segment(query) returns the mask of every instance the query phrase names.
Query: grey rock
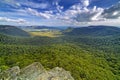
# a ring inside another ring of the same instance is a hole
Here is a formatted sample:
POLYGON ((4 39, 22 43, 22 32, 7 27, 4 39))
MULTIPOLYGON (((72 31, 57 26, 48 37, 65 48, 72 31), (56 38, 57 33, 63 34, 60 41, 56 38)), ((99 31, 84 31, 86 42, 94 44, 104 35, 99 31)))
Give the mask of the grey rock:
POLYGON ((44 67, 38 62, 36 62, 32 64, 20 70, 21 69, 17 66, 5 71, 1 73, 0 74, 0 80, 74 80, 69 71, 65 71, 64 69, 57 67, 52 69, 48 71, 44 69, 44 67))
POLYGON ((16 78, 16 76, 18 76, 20 72, 20 68, 17 66, 14 67, 9 69, 5 71, 0 73, 0 80, 15 80, 16 78))
POLYGON ((49 78, 48 80, 74 80, 69 71, 65 71, 64 69, 57 67, 53 69, 49 71, 48 70, 49 78))

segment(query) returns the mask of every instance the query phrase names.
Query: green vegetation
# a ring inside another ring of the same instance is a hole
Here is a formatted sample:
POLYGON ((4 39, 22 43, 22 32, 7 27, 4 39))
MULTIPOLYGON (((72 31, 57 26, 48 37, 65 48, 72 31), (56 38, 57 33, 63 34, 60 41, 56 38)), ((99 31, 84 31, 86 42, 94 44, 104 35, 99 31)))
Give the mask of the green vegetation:
MULTIPOLYGON (((72 44, 55 44, 57 45, 45 46, 41 47, 31 46, 25 46, 7 45, 1 45, 0 47, 1 53, 0 57, 1 55, 0 61, 1 69, 3 69, 3 70, 16 65, 20 66, 21 68, 26 66, 29 64, 38 61, 36 62, 41 62, 47 69, 56 67, 57 66, 65 68, 65 69, 70 71, 75 79, 76 80, 80 80, 84 79, 87 80, 87 79, 91 80, 95 79, 102 80, 119 80, 119 75, 118 77, 119 71, 119 69, 117 69, 119 67, 116 63, 120 63, 115 59, 115 63, 114 61, 112 63, 112 59, 110 57, 111 61, 107 61, 106 57, 107 56, 103 54, 105 53, 95 51, 93 52, 84 50, 84 49, 72 44), (115 64, 117 65, 116 66, 115 65, 111 66, 111 64, 115 64), (116 69, 115 71, 114 68, 114 67, 116 67, 116 69), (113 73, 115 72, 116 74, 113 73)), ((112 56, 114 60, 115 57, 113 56, 112 56)))
POLYGON ((57 37, 61 36, 61 32, 56 30, 52 30, 48 31, 32 31, 29 33, 33 36, 42 36, 53 37, 57 37))
POLYGON ((78 34, 82 36, 92 36, 96 37, 107 36, 111 36, 116 35, 114 36, 119 35, 120 35, 120 28, 109 26, 105 27, 107 26, 90 26, 88 27, 74 28, 68 28, 64 33, 68 35, 72 35, 76 36, 74 35, 78 36, 78 34))
POLYGON ((2 25, 0 25, 0 33, 13 36, 25 37, 29 37, 30 35, 26 32, 14 26, 2 25))
POLYGON ((109 27, 101 30, 100 27, 99 27, 100 32, 98 36, 97 33, 98 30, 93 28, 91 28, 97 31, 94 33, 90 32, 87 32, 92 34, 87 34, 83 32, 82 33, 77 33, 79 28, 74 30, 75 29, 70 28, 67 30, 65 32, 64 30, 62 35, 64 35, 65 36, 53 37, 36 36, 28 37, 13 37, 6 35, 0 34, 0 67, 1 71, 3 71, 11 67, 16 66, 16 65, 21 67, 22 68, 34 62, 41 62, 42 65, 48 70, 58 66, 59 67, 61 67, 71 72, 72 76, 76 79, 74 80, 120 80, 120 50, 119 52, 120 46, 120 41, 119 32, 115 30, 119 28, 113 28, 109 27), (111 33, 108 34, 109 30, 110 31, 113 31, 111 35, 111 33), (108 31, 107 33, 104 33, 102 35, 102 32, 105 32, 108 31))

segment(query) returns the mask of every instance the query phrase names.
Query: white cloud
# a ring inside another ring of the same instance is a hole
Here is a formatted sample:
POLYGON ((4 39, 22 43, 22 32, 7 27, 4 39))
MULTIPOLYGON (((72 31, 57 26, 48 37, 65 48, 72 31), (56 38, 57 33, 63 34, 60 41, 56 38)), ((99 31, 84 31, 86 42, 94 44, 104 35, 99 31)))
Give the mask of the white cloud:
POLYGON ((97 10, 97 6, 94 6, 92 11, 95 12, 97 10))
POLYGON ((112 15, 115 16, 119 14, 120 13, 116 11, 115 13, 114 11, 112 15))
POLYGON ((90 19, 93 21, 105 20, 104 19, 101 15, 103 13, 104 9, 102 8, 97 8, 97 10, 94 6, 93 11, 97 13, 90 19), (97 11, 94 10, 95 8, 96 10, 97 11))
POLYGON ((24 23, 28 23, 26 20, 22 19, 13 19, 5 17, 0 17, 0 22, 13 22, 21 24, 24 23))
POLYGON ((89 6, 90 2, 89 0, 83 0, 81 1, 84 7, 85 7, 89 6))
POLYGON ((35 3, 33 2, 27 1, 25 2, 20 2, 21 4, 29 7, 34 8, 44 9, 48 8, 49 4, 47 3, 35 3))
POLYGON ((62 10, 64 7, 59 5, 58 2, 55 3, 56 9, 60 14, 62 11, 62 10))
POLYGON ((64 17, 61 19, 64 19, 65 16, 65 20, 67 17, 68 21, 70 19, 72 19, 72 21, 81 22, 86 22, 92 21, 96 20, 94 21, 98 20, 102 20, 103 19, 101 15, 104 10, 103 8, 97 8, 95 5, 93 8, 89 9, 85 6, 86 7, 82 7, 82 5, 80 4, 76 4, 72 6, 69 8, 69 9, 62 13, 62 17, 64 17))
POLYGON ((105 9, 102 15, 106 18, 109 19, 118 19, 120 16, 120 3, 115 4, 117 5, 113 5, 109 8, 105 9))
MULTIPOLYGON (((42 18, 51 20, 53 19, 60 20, 65 23, 67 24, 84 25, 89 24, 89 25, 98 23, 103 24, 108 24, 108 22, 113 21, 113 19, 115 20, 114 25, 117 21, 118 23, 118 20, 116 21, 117 18, 120 18, 120 10, 119 6, 117 7, 111 6, 113 7, 111 8, 109 8, 104 10, 103 8, 98 8, 100 7, 95 6, 92 8, 89 7, 90 3, 91 0, 79 0, 81 1, 77 4, 75 4, 65 11, 63 11, 64 7, 59 5, 59 0, 56 1, 56 0, 54 2, 52 5, 52 9, 48 7, 51 7, 51 4, 49 3, 44 2, 40 3, 31 2, 27 0, 19 1, 18 2, 15 0, 3 0, 2 2, 6 3, 15 7, 19 7, 23 5, 27 6, 27 8, 21 8, 17 10, 18 9, 12 10, 15 12, 11 12, 5 13, 5 12, 1 14, 1 13, 0 11, 0 16, 8 15, 10 16, 14 16, 31 17, 36 16, 36 19, 40 19, 42 18), (37 11, 39 10, 35 8, 43 9, 47 9, 49 10, 37 11), (114 8, 118 8, 115 10, 116 9, 111 9, 114 7, 114 8), (108 13, 107 11, 108 9, 108 13)), ((26 21, 22 19, 18 19, 14 20, 14 19, 7 18, 8 16, 4 17, 0 17, 0 21, 13 22, 18 23, 22 23, 26 22, 26 21)))
POLYGON ((18 1, 16 0, 4 0, 0 1, 4 4, 4 3, 12 6, 16 8, 20 8, 22 5, 33 8, 45 9, 48 8, 49 4, 44 2, 42 3, 36 3, 31 1, 25 0, 18 1))
POLYGON ((108 19, 104 21, 99 21, 89 22, 88 25, 102 25, 115 26, 119 26, 120 28, 120 19, 108 19))
POLYGON ((80 10, 82 7, 83 6, 79 3, 80 4, 76 4, 70 7, 70 9, 75 10, 80 10))
POLYGON ((34 9, 29 8, 25 9, 27 10, 27 12, 33 15, 41 17, 46 19, 50 19, 53 15, 52 16, 51 11, 49 12, 50 11, 44 12, 39 12, 34 9))
POLYGON ((11 5, 13 7, 18 8, 22 5, 20 3, 14 0, 1 0, 1 3, 11 5))

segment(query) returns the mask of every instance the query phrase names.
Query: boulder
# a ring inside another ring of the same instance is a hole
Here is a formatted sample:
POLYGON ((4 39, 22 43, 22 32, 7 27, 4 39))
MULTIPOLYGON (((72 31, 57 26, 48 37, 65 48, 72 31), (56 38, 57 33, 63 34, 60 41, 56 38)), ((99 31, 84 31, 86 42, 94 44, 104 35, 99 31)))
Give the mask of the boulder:
POLYGON ((0 74, 0 80, 74 80, 70 73, 71 72, 66 71, 62 68, 57 67, 50 70, 49 71, 45 70, 45 68, 38 62, 36 62, 32 64, 22 69, 21 69, 17 66, 5 71, 1 73, 0 74))
POLYGON ((20 68, 17 66, 14 67, 9 69, 5 71, 0 73, 0 80, 16 80, 16 75, 17 77, 20 73, 20 68))

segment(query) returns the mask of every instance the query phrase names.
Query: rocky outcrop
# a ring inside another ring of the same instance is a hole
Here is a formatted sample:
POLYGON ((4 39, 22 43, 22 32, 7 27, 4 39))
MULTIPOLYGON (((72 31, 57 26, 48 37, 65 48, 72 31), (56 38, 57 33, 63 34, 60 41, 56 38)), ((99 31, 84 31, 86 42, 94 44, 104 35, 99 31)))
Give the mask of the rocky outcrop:
POLYGON ((22 69, 21 69, 17 66, 5 71, 1 73, 0 74, 0 80, 74 80, 70 73, 70 72, 64 70, 64 69, 57 67, 51 70, 47 71, 46 71, 42 65, 40 63, 36 62, 32 64, 22 69))

